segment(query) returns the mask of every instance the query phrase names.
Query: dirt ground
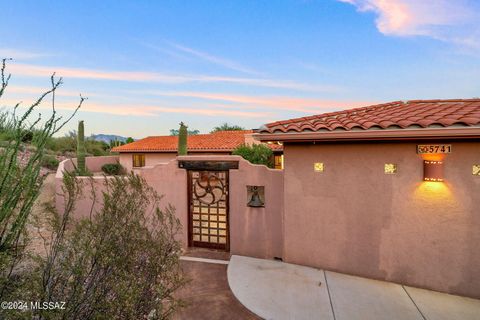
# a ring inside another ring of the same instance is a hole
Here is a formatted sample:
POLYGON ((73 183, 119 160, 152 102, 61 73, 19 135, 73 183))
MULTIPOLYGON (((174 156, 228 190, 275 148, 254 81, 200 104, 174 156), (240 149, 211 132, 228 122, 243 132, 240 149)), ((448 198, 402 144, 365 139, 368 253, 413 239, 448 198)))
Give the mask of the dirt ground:
POLYGON ((50 238, 50 232, 47 226, 46 217, 47 216, 45 206, 48 203, 53 203, 55 196, 55 173, 49 173, 45 179, 38 197, 33 206, 29 221, 27 228, 30 239, 29 241, 28 250, 33 253, 41 254, 45 254, 45 250, 43 236, 46 240, 50 238))

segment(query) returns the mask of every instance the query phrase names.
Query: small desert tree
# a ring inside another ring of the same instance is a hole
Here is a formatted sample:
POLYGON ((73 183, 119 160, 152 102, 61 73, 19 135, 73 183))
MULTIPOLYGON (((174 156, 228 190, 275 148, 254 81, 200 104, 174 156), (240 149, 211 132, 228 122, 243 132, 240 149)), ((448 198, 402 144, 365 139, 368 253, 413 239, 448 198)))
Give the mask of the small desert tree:
POLYGON ((254 164, 261 164, 271 168, 273 167, 273 151, 269 147, 264 144, 254 144, 250 145, 244 144, 239 146, 233 150, 232 154, 241 156, 245 159, 254 164))
POLYGON ((232 125, 227 123, 223 123, 222 125, 214 127, 213 130, 209 133, 212 133, 220 131, 233 131, 246 130, 242 127, 237 125, 232 125))
POLYGON ((52 210, 52 235, 46 258, 39 258, 40 263, 30 282, 34 286, 25 292, 31 292, 31 301, 65 302, 65 309, 32 311, 29 315, 39 319, 161 319, 170 318, 172 314, 182 303, 173 296, 174 292, 184 285, 185 281, 179 265, 180 243, 174 238, 181 226, 171 205, 161 211, 159 204, 161 197, 138 175, 130 174, 125 177, 106 178, 102 208, 89 217, 78 221, 72 219, 71 215, 74 210, 79 191, 83 189, 79 184, 93 182, 92 177, 82 182, 73 175, 64 175, 65 212, 59 214, 52 210))
MULTIPOLYGON (((189 136, 193 135, 197 135, 201 132, 200 131, 196 129, 192 130, 188 130, 187 128, 187 133, 189 136)), ((178 136, 179 134, 179 129, 170 129, 170 136, 178 136)))
MULTIPOLYGON (((71 117, 65 121, 55 113, 55 93, 62 82, 61 78, 56 80, 53 75, 51 79, 51 89, 44 93, 32 104, 26 108, 26 112, 22 115, 17 114, 20 103, 0 115, 0 127, 5 132, 9 133, 10 138, 0 151, 0 298, 4 297, 6 293, 12 291, 12 286, 16 285, 16 281, 11 281, 15 275, 16 267, 23 258, 26 237, 24 235, 26 222, 31 212, 32 206, 38 195, 43 178, 40 174, 40 169, 44 158, 47 141, 67 123, 71 117), (31 119, 33 111, 48 97, 51 97, 52 113, 50 117, 46 119, 35 118, 31 119), (31 142, 35 148, 28 159, 21 159, 20 153, 25 136, 28 132, 34 132, 31 142)), ((6 60, 3 58, 0 73, 1 82, 0 87, 0 98, 7 88, 11 76, 5 74, 6 60)), ((85 99, 80 97, 80 103, 73 113, 72 118, 85 99)))

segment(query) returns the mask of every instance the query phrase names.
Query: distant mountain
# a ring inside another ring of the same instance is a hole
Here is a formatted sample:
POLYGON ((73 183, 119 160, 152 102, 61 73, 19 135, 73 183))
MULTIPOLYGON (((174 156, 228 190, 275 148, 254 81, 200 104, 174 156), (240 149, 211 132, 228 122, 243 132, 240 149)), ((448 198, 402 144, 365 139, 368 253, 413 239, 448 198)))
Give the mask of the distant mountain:
POLYGON ((118 135, 100 134, 94 134, 89 137, 97 141, 102 141, 108 144, 111 142, 109 141, 118 141, 125 142, 127 138, 127 137, 120 136, 118 135))

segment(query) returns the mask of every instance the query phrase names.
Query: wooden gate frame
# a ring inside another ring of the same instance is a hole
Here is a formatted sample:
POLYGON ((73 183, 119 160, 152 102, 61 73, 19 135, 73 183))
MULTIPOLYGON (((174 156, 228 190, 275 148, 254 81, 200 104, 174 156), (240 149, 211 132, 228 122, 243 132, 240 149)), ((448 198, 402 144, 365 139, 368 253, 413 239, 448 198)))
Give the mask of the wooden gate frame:
POLYGON ((226 241, 225 245, 216 243, 206 243, 201 247, 225 250, 226 252, 230 252, 230 180, 229 169, 238 169, 239 161, 205 161, 181 160, 178 163, 179 168, 187 169, 188 214, 188 246, 193 248, 193 238, 192 195, 193 194, 191 176, 192 171, 225 171, 227 188, 226 193, 226 220, 227 224, 226 237, 226 241))

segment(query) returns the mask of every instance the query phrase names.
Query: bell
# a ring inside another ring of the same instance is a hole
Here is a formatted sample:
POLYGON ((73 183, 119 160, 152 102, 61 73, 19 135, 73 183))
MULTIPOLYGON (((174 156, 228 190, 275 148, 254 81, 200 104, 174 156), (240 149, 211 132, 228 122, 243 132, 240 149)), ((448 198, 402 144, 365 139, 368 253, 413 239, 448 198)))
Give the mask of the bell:
POLYGON ((249 201, 247 205, 251 207, 264 207, 264 203, 260 198, 258 191, 255 191, 252 196, 250 201, 249 201))

